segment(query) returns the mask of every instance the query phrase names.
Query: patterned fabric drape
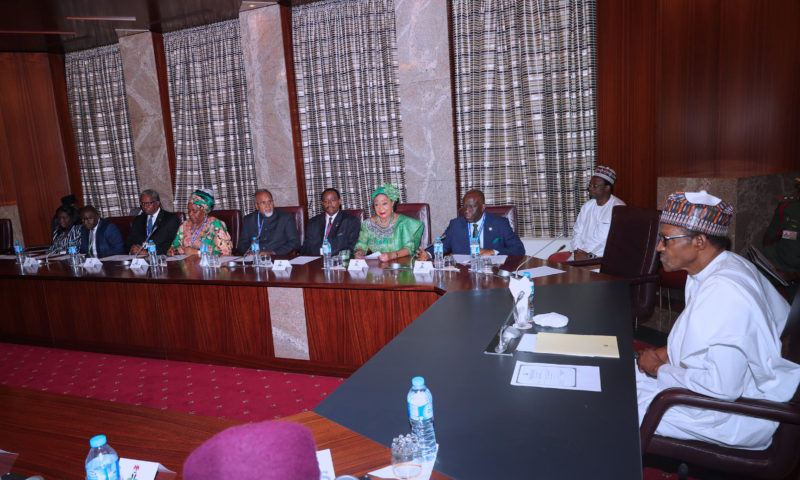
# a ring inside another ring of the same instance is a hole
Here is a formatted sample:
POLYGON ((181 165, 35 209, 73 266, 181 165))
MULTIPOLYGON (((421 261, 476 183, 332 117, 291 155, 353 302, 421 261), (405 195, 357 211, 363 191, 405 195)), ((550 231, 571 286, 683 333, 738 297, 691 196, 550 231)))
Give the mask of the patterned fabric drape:
POLYGON ((595 162, 596 142, 595 132, 596 38, 595 0, 453 0, 453 35, 459 187, 462 194, 469 188, 480 188, 485 192, 488 204, 514 204, 517 208, 520 234, 526 236, 553 236, 563 233, 569 235, 581 205, 587 200, 586 188, 595 162))
POLYGON ((389 181, 399 189, 403 201, 406 197, 406 190, 399 99, 397 51, 393 0, 327 0, 292 8, 292 36, 306 188, 310 213, 321 210, 320 195, 325 188, 334 187, 340 191, 346 208, 361 208, 371 212, 371 191, 389 181))
POLYGON ((217 209, 249 209, 252 205, 252 195, 257 187, 248 109, 244 63, 241 45, 239 19, 163 34, 167 66, 170 106, 176 157, 175 202, 176 210, 184 210, 191 192, 198 187, 213 190, 217 209))
POLYGON ((67 94, 77 150, 84 204, 95 206, 104 217, 111 216, 128 215, 131 209, 138 207, 138 196, 139 184, 136 170, 119 45, 111 45, 93 49, 65 54, 65 63, 67 94))

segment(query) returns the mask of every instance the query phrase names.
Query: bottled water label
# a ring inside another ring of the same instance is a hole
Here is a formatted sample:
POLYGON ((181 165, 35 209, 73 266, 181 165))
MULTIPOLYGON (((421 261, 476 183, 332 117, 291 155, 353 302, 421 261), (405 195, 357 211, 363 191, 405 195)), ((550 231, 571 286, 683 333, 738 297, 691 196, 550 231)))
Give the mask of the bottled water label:
POLYGON ((148 252, 151 253, 155 253, 156 251, 156 246, 152 243, 148 245, 148 252))
POLYGON ((432 403, 428 403, 420 406, 409 404, 409 417, 413 420, 427 420, 433 418, 433 408, 432 403))
POLYGON ((17 253, 17 254, 22 252, 23 250, 23 248, 19 245, 18 244, 14 246, 14 252, 17 253))
POLYGON ((470 245, 470 251, 471 255, 479 255, 480 253, 480 249, 479 244, 475 243, 474 243, 470 245))
POLYGON ((437 254, 442 254, 443 252, 443 245, 441 244, 434 244, 434 253, 437 254))
POLYGON ((87 467, 87 480, 119 480, 119 473, 118 460, 111 463, 103 464, 101 462, 102 458, 98 457, 91 461, 87 467))
POLYGON ((74 246, 70 246, 68 249, 68 253, 71 255, 73 255, 77 253, 77 248, 74 246))

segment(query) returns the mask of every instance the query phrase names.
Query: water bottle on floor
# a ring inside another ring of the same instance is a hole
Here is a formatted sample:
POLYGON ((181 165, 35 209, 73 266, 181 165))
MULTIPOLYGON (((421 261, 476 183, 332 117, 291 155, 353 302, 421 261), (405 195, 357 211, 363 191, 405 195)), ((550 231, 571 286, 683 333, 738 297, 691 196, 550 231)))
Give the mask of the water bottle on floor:
POLYGON ((119 458, 117 454, 111 446, 107 444, 107 440, 105 435, 98 435, 90 439, 91 448, 85 462, 86 474, 86 480, 119 480, 119 458))
POLYGON ((434 256, 433 260, 434 268, 438 270, 443 269, 444 265, 443 243, 440 237, 436 237, 433 246, 434 256))
POLYGON ((427 461, 432 460, 436 457, 437 447, 434 429, 433 404, 431 391, 426 387, 423 377, 417 376, 412 379, 412 386, 408 393, 407 398, 409 416, 412 432, 417 438, 419 442, 420 454, 422 461, 427 461))

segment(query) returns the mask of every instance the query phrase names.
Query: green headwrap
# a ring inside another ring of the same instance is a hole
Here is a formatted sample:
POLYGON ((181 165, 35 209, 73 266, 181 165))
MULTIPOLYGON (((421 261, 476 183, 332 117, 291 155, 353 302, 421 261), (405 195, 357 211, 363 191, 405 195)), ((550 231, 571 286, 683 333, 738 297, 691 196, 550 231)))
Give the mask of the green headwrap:
POLYGON ((192 192, 190 198, 190 202, 199 206, 203 208, 207 212, 212 211, 214 204, 214 199, 212 195, 204 191, 200 190, 196 190, 192 192))
POLYGON ((399 192, 397 188, 391 184, 387 183, 378 188, 373 192, 372 197, 373 202, 377 195, 382 194, 386 195, 393 203, 399 200, 400 196, 399 192))

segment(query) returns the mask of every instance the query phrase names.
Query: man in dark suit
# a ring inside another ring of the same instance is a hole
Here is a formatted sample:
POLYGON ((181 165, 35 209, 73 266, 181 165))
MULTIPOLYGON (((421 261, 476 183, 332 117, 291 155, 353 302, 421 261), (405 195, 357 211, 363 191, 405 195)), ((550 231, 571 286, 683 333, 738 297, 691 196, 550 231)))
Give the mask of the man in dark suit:
POLYGON ((275 208, 272 195, 267 189, 259 189, 254 195, 256 211, 244 216, 240 235, 237 247, 240 253, 246 253, 250 248, 252 237, 258 238, 260 251, 273 255, 284 255, 300 248, 299 236, 294 216, 290 213, 275 208))
POLYGON ((148 238, 154 242, 158 255, 164 255, 170 247, 177 233, 180 223, 179 219, 174 213, 161 209, 160 197, 157 191, 146 189, 140 195, 140 204, 142 212, 134 218, 131 229, 125 243, 125 249, 132 255, 146 255, 146 248, 142 248, 143 242, 148 238))
MULTIPOLYGON (((463 198, 463 211, 464 215, 451 220, 442 238, 444 253, 469 254, 470 237, 478 237, 482 256, 493 255, 523 255, 525 251, 524 246, 506 218, 495 215, 485 211, 485 196, 480 190, 469 190, 463 198)), ((433 254, 433 246, 429 246, 426 250, 418 249, 416 257, 420 260, 428 260, 433 254)))
POLYGON ((305 255, 320 255, 323 241, 326 237, 331 245, 331 251, 334 256, 342 250, 348 250, 352 251, 359 236, 361 224, 360 219, 341 210, 341 201, 339 193, 335 188, 327 188, 322 194, 323 212, 309 220, 305 234, 305 239, 301 253, 305 255))
POLYGON ((96 209, 92 206, 85 206, 80 211, 82 223, 79 250, 80 253, 100 257, 124 253, 124 244, 120 231, 114 224, 100 218, 96 209))

